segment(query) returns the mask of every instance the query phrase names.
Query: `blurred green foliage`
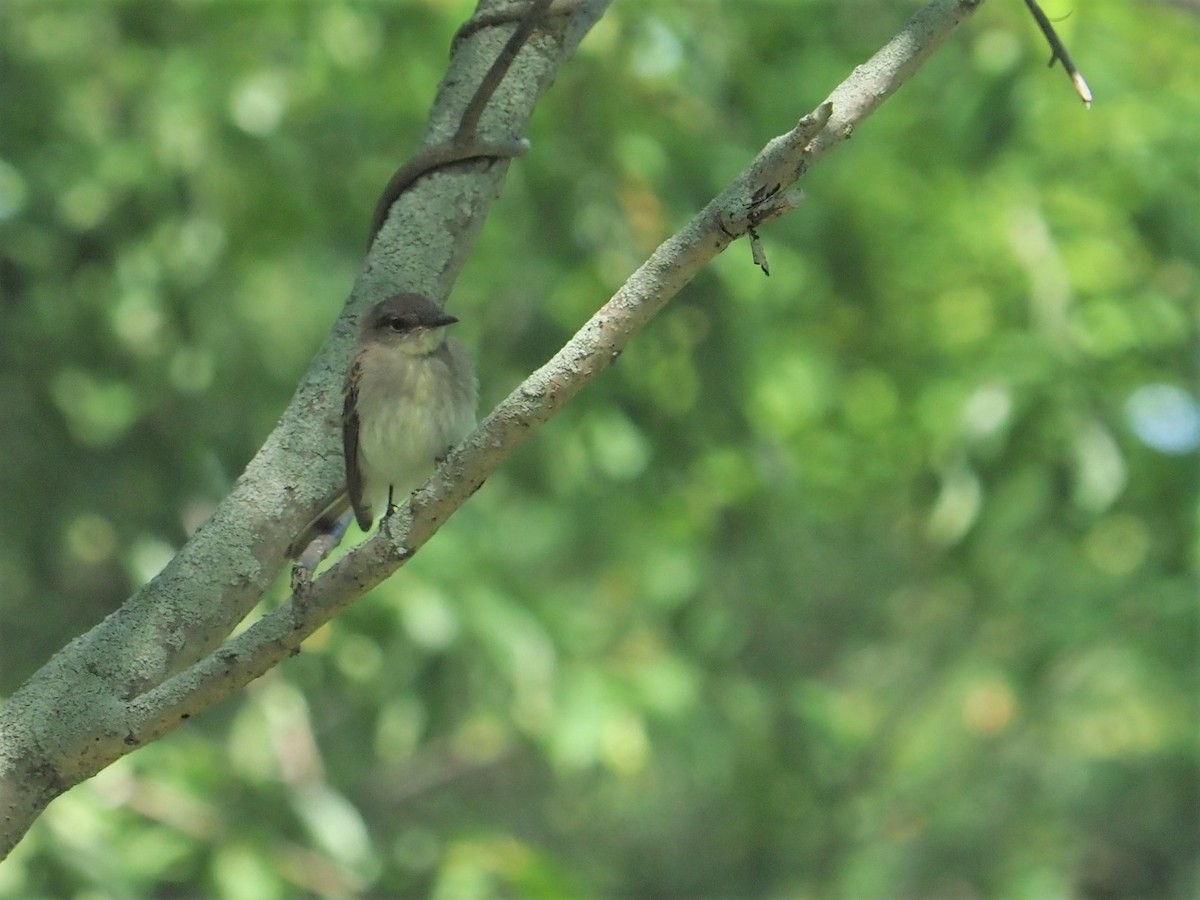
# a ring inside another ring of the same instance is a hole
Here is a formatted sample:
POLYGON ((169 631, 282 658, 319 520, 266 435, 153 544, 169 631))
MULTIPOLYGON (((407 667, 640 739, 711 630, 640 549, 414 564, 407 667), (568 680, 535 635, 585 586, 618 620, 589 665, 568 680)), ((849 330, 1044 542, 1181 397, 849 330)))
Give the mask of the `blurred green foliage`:
MULTIPOLYGON (((762 232, 773 275, 763 279, 740 242, 706 271, 603 377, 500 471, 408 567, 309 641, 303 653, 234 699, 57 800, 0 872, 3 897, 705 897, 1193 897, 1200 888, 1197 743, 1197 335, 1200 288, 1200 20, 1184 11, 1132 0, 1046 5, 1098 97, 1085 113, 1020 3, 994 0, 807 182, 808 204, 762 232)), ((0 692, 9 693, 60 645, 107 614, 166 561, 211 510, 268 433, 353 282, 377 190, 412 148, 467 2, 295 4, 6 1, 0 15, 0 692)), ((898 28, 915 2, 615 3, 539 108, 530 139, 451 302, 480 365, 485 404, 496 401, 557 348, 648 252, 898 28)))

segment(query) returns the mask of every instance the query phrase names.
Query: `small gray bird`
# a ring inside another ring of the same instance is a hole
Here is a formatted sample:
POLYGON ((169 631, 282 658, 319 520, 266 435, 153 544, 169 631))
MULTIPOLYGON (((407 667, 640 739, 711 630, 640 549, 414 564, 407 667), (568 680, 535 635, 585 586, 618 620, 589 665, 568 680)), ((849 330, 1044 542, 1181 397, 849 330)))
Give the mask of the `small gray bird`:
POLYGON ((439 459, 474 429, 478 390, 473 364, 463 344, 446 337, 445 327, 458 321, 426 296, 406 292, 387 298, 370 309, 363 320, 355 356, 345 379, 342 425, 347 484, 292 544, 289 553, 297 559, 315 538, 328 533, 350 507, 363 531, 369 530, 377 515, 393 499, 399 504, 428 478, 439 459))

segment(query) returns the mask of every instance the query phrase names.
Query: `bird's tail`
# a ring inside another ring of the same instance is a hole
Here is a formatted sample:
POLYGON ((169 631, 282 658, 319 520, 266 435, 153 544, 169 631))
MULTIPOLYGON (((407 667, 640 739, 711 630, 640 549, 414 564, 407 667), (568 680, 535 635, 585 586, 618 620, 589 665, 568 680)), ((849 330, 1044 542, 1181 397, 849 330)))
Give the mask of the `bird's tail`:
POLYGON ((332 548, 338 544, 348 528, 350 520, 350 503, 344 488, 332 498, 317 516, 309 522, 288 547, 288 556, 296 561, 306 554, 312 544, 319 541, 324 545, 318 555, 317 561, 324 558, 332 548))

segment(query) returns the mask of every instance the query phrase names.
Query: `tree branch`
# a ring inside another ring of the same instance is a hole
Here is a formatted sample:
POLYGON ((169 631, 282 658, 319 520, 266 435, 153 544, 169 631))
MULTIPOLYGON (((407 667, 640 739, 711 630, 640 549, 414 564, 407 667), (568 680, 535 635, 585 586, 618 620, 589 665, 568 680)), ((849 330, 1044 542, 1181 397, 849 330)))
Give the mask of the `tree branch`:
POLYGON ((1091 107, 1093 99, 1090 89, 1049 19, 1036 0, 1025 0, 1026 5, 1047 41, 1051 49, 1050 67, 1056 62, 1060 62, 1070 78, 1077 93, 1087 108, 1091 107))
MULTIPOLYGON (((277 580, 289 542, 333 487, 344 481, 335 427, 341 378, 353 339, 356 314, 401 287, 444 298, 465 262, 504 177, 506 165, 480 161, 429 174, 398 199, 371 250, 344 310, 310 367, 282 419, 217 510, 161 572, 114 613, 62 649, 12 695, 0 713, 0 858, 4 857, 53 798, 130 751, 142 740, 129 726, 138 697, 214 652, 277 580)), ((482 114, 479 130, 488 133, 521 135, 538 99, 611 0, 580 0, 567 15, 553 17, 538 27, 482 114)), ((503 0, 481 0, 476 14, 484 23, 456 42, 421 142, 426 148, 443 144, 454 134, 473 95, 508 38, 515 6, 503 0)))
POLYGON ((891 95, 982 0, 937 0, 912 19, 902 32, 837 88, 830 98, 788 132, 770 141, 746 169, 681 230, 664 242, 557 354, 516 388, 439 468, 429 482, 371 538, 332 565, 325 573, 199 664, 137 699, 130 707, 130 723, 139 741, 152 739, 169 730, 179 718, 193 715, 248 683, 299 649, 300 642, 357 598, 390 576, 405 563, 517 448, 589 382, 618 358, 626 343, 713 258, 741 234, 796 207, 797 194, 787 191, 817 160, 846 140, 857 126, 891 95))
MULTIPOLYGON (((327 572, 235 638, 224 640, 276 577, 288 542, 319 502, 321 491, 341 480, 334 438, 335 396, 352 334, 352 314, 400 286, 444 297, 466 256, 502 174, 498 165, 469 177, 461 171, 433 173, 402 195, 374 245, 344 314, 311 368, 283 419, 217 512, 161 573, 112 616, 65 648, 14 695, 0 714, 0 856, 13 846, 50 799, 141 744, 162 734, 240 688, 297 649, 305 637, 404 563, 523 441, 620 355, 628 340, 737 236, 794 208, 800 197, 790 187, 895 91, 983 0, 934 0, 793 129, 769 142, 743 173, 652 255, 558 353, 509 395, 383 530, 332 566, 327 572), (314 463, 313 448, 328 448, 323 458, 314 463)), ((531 41, 530 64, 512 71, 481 123, 522 127, 539 93, 607 3, 583 2, 568 22, 531 41)), ((444 81, 425 142, 452 135, 467 101, 460 85, 479 82, 456 73, 444 81)), ((476 31, 462 42, 461 54, 489 36, 490 29, 476 31)), ((491 61, 497 48, 474 48, 477 57, 491 61)))

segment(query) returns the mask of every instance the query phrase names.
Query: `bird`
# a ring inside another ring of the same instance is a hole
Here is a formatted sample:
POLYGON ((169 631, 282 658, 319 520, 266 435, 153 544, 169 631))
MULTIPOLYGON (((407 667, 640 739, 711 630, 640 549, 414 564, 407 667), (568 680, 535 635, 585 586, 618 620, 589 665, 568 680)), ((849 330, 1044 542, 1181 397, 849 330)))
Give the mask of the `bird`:
POLYGON ((289 554, 297 559, 318 536, 331 533, 351 508, 362 531, 370 531, 379 510, 390 511, 396 498, 403 499, 422 484, 451 447, 462 441, 475 427, 479 387, 473 364, 465 346, 446 335, 446 328, 459 321, 426 295, 410 292, 394 294, 372 306, 362 319, 356 349, 344 380, 342 430, 346 482, 290 545, 289 554))

